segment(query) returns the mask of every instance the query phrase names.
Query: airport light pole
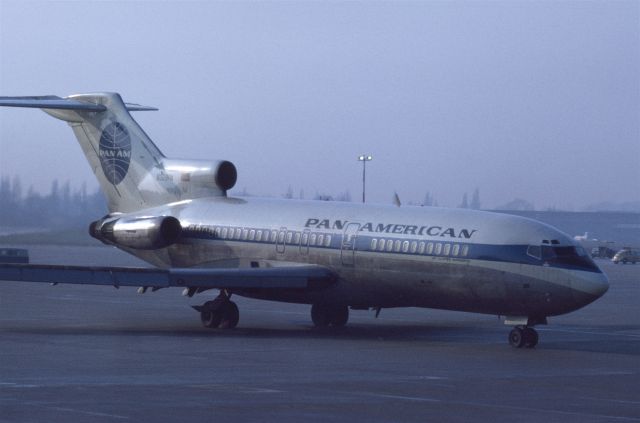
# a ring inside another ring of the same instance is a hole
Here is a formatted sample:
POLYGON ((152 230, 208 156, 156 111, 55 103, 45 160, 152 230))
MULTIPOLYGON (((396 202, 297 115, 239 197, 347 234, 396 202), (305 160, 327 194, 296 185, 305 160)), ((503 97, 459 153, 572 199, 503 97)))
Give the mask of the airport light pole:
POLYGON ((364 154, 366 155, 360 155, 357 159, 363 163, 363 172, 362 183, 363 187, 362 192, 362 202, 365 203, 365 187, 366 167, 366 162, 372 160, 372 156, 370 155, 364 154))

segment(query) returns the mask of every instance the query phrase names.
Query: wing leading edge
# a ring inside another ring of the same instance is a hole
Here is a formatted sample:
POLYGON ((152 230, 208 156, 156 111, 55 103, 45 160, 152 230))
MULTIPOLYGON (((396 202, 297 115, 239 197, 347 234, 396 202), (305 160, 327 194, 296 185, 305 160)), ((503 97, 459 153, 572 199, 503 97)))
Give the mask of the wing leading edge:
POLYGON ((172 287, 238 289, 283 289, 290 288, 298 289, 317 288, 329 285, 336 281, 336 275, 329 269, 319 266, 295 266, 264 268, 180 268, 163 269, 151 268, 102 267, 54 265, 0 264, 0 280, 8 281, 100 285, 119 287, 126 286, 163 288, 172 287))

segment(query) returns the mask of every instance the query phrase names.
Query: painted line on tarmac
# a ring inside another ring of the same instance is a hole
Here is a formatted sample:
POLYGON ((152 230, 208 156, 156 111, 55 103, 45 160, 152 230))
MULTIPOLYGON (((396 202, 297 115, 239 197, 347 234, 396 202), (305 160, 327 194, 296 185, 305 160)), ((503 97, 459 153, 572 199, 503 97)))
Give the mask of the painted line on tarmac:
POLYGON ((55 407, 47 406, 46 408, 53 410, 84 414, 85 415, 100 417, 106 417, 124 420, 128 420, 130 417, 118 415, 105 413, 87 411, 70 408, 60 407, 55 407))
POLYGON ((401 400, 426 402, 477 407, 512 410, 549 414, 555 414, 571 416, 576 416, 592 418, 601 418, 625 421, 640 421, 640 417, 614 416, 614 415, 590 413, 568 411, 527 407, 505 405, 480 402, 452 401, 442 400, 434 398, 424 397, 417 397, 367 392, 353 392, 343 391, 340 393, 351 395, 358 395, 379 398, 385 398, 401 400))
POLYGON ((536 329, 542 332, 561 332, 578 334, 593 335, 601 335, 623 337, 636 338, 640 339, 640 335, 624 333, 620 332, 612 332, 614 333, 609 332, 601 331, 603 332, 598 331, 578 330, 573 329, 553 328, 538 328, 536 329))

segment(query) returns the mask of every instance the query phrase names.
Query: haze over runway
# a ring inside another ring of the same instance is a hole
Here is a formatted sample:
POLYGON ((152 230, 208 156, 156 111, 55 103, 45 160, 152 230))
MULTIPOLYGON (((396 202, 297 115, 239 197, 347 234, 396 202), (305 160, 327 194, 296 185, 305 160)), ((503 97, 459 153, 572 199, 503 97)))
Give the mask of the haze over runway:
MULTIPOLYGON (((280 196, 291 186, 295 196, 349 191, 354 199, 359 198, 361 168, 355 157, 365 152, 375 157, 368 167, 368 200, 388 204, 396 190, 404 202, 420 202, 428 190, 442 206, 458 206, 464 193, 480 188, 483 207, 495 207, 521 197, 540 207, 581 208, 591 203, 640 201, 640 192, 624 181, 640 181, 640 24, 640 5, 637 1, 595 2, 215 2, 54 2, 0 0, 0 95, 68 94, 97 91, 119 91, 125 100, 160 107, 160 111, 134 115, 167 156, 229 159, 240 169, 236 192, 280 196)), ((20 175, 24 186, 47 192, 53 179, 97 187, 68 128, 62 123, 25 111, 5 109, 0 110, 0 175, 20 175)))

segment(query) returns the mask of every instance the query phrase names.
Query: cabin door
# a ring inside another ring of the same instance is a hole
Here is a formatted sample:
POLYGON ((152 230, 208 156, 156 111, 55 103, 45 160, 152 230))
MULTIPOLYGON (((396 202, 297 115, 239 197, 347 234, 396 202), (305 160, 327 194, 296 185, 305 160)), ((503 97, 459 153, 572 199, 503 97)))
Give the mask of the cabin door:
POLYGON ((355 258, 356 244, 359 230, 361 225, 358 223, 349 223, 345 228, 343 234, 341 246, 341 254, 342 264, 346 266, 355 266, 355 258))

